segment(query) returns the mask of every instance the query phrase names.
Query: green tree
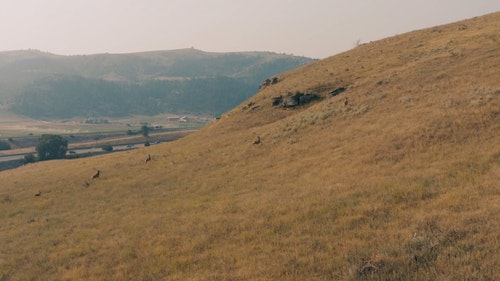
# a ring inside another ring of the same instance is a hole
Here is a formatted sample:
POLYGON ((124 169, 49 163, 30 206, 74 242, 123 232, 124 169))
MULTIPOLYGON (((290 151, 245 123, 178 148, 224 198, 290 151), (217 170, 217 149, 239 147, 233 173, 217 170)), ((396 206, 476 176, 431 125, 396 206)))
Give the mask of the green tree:
POLYGON ((0 150, 10 150, 11 148, 8 142, 2 141, 0 139, 0 150))
POLYGON ((149 128, 145 125, 143 125, 140 130, 141 134, 145 137, 148 137, 149 133, 149 128))
POLYGON ((48 134, 43 134, 39 139, 36 149, 38 155, 38 159, 41 161, 55 159, 60 159, 65 158, 66 153, 68 145, 68 141, 62 137, 58 135, 48 134))

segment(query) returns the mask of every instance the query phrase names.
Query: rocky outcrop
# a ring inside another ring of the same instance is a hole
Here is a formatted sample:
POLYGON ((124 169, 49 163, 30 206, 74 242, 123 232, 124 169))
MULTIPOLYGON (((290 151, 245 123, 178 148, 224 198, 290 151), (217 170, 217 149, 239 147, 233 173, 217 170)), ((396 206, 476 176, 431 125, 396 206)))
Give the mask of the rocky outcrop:
POLYGON ((277 106, 281 104, 283 99, 284 98, 280 95, 281 96, 273 97, 272 100, 272 106, 277 106))
POLYGON ((272 106, 280 106, 284 108, 294 108, 298 106, 302 106, 312 102, 313 101, 319 99, 319 97, 317 94, 309 92, 306 93, 298 92, 294 94, 289 92, 285 97, 281 96, 273 97, 272 100, 272 106))
POLYGON ((267 79, 260 85, 259 90, 261 90, 267 87, 268 86, 276 84, 279 82, 279 78, 277 77, 272 77, 267 79))
POLYGON ((336 89, 331 91, 329 94, 331 97, 336 96, 340 94, 346 90, 346 88, 344 87, 340 87, 336 89))

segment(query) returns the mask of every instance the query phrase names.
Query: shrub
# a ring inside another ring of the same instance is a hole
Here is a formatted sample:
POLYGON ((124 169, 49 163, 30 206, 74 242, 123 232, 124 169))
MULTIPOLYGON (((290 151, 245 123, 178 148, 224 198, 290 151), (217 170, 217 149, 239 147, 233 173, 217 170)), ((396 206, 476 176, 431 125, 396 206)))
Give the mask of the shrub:
POLYGON ((10 150, 11 148, 9 144, 9 143, 0 140, 0 150, 10 150))
POLYGON ((27 163, 32 163, 36 162, 36 158, 34 154, 32 153, 28 153, 30 154, 26 154, 24 157, 24 161, 27 163))
POLYGON ((105 151, 109 152, 113 151, 113 146, 111 145, 104 145, 101 147, 103 151, 105 151))
POLYGON ((143 125, 140 129, 140 132, 144 137, 148 137, 149 133, 149 128, 147 126, 143 125))

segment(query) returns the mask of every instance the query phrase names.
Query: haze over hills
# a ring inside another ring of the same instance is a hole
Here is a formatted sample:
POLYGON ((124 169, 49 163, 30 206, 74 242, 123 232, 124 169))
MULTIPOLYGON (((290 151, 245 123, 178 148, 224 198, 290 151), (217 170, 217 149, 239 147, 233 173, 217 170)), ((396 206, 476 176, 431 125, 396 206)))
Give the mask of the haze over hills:
POLYGON ((0 236, 3 242, 0 252, 0 278, 7 280, 261 280, 500 280, 500 79, 500 12, 464 21, 412 32, 362 45, 352 50, 278 75, 255 95, 197 132, 177 141, 126 152, 75 160, 61 160, 38 163, 0 173, 0 236), (96 168, 101 171, 99 178, 90 179, 96 168))
POLYGON ((164 113, 185 113, 218 115, 230 109, 254 94, 263 80, 271 76, 297 67, 314 60, 308 58, 262 52, 230 53, 210 53, 192 49, 124 54, 105 54, 74 56, 60 56, 35 50, 0 52, 0 97, 4 108, 19 114, 37 118, 64 118, 94 116, 118 117, 139 114, 153 115, 164 113))

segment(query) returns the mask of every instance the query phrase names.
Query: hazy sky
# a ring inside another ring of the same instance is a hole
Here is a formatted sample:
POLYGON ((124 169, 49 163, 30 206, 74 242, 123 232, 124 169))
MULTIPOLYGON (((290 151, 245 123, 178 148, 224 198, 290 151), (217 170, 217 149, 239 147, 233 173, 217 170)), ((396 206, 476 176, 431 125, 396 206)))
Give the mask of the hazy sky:
POLYGON ((136 52, 155 50, 167 50, 193 47, 200 50, 217 52, 238 51, 268 51, 320 58, 327 57, 354 47, 357 40, 367 42, 417 29, 433 26, 500 11, 500 0, 0 0, 0 51, 24 49, 34 49, 63 55, 136 52))

